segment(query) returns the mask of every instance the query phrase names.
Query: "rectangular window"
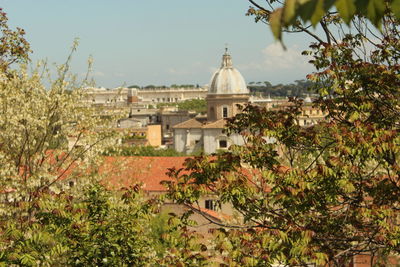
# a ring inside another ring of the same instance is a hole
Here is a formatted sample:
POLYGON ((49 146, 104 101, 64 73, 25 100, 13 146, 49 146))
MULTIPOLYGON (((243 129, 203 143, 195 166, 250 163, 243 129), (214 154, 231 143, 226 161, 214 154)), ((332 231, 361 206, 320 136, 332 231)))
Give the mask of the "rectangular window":
POLYGON ((228 116, 228 108, 227 107, 223 107, 223 118, 227 118, 228 116))
POLYGON ((225 140, 219 140, 219 148, 227 148, 227 141, 225 140))
POLYGON ((209 210, 215 210, 213 211, 217 210, 218 206, 217 201, 215 200, 205 200, 205 208, 209 210))

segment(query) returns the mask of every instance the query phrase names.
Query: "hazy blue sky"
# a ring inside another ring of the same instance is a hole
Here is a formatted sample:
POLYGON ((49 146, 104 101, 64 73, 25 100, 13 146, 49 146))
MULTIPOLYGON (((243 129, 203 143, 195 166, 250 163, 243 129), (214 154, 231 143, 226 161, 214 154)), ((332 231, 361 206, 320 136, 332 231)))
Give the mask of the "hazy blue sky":
POLYGON ((93 74, 98 86, 111 87, 136 84, 141 85, 153 84, 157 85, 184 84, 188 83, 204 85, 208 83, 214 70, 219 67, 225 44, 228 43, 235 67, 239 69, 247 81, 269 81, 274 84, 291 82, 297 79, 302 79, 313 69, 299 53, 306 48, 310 40, 303 36, 286 36, 285 40, 288 50, 283 52, 279 44, 275 43, 268 27, 263 24, 255 24, 253 18, 244 16, 249 5, 247 0, 204 0, 200 1, 182 0, 18 0, 0 0, 1 5, 8 14, 10 25, 24 28, 33 50, 32 60, 46 59, 50 62, 64 63, 75 36, 80 38, 80 44, 73 60, 72 71, 81 75, 85 72, 87 59, 91 54, 94 59, 94 69, 93 74))

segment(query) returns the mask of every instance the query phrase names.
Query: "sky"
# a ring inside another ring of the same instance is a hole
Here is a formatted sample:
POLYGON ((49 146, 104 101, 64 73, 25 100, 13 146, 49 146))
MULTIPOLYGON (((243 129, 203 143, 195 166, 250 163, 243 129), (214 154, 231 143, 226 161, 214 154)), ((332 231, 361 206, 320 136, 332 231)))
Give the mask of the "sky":
POLYGON ((73 57, 71 71, 83 77, 87 69, 87 60, 91 55, 94 60, 92 75, 98 86, 110 88, 133 85, 145 86, 150 85, 197 84, 201 86, 209 83, 212 73, 220 66, 222 55, 227 44, 235 67, 241 72, 247 82, 269 81, 273 84, 288 83, 301 79, 314 70, 301 53, 311 41, 306 35, 294 34, 284 36, 286 51, 275 41, 267 25, 260 23, 255 23, 253 18, 245 15, 249 5, 248 0, 204 0, 200 1, 184 0, 19 0, 0 0, 1 6, 8 16, 10 26, 23 28, 26 32, 26 39, 30 42, 33 52, 31 61, 46 60, 50 63, 60 64, 65 62, 75 38, 79 38, 79 46, 73 57))

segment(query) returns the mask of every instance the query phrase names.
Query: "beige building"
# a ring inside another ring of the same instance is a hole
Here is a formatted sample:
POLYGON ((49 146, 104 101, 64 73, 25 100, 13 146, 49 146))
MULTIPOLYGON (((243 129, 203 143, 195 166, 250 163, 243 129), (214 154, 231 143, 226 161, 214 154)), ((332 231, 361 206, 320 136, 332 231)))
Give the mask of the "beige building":
POLYGON ((179 152, 191 153, 198 151, 203 151, 208 154, 213 153, 220 149, 227 149, 230 145, 235 144, 240 145, 244 143, 243 137, 238 134, 234 134, 227 136, 223 131, 227 118, 234 116, 239 112, 237 105, 239 104, 243 105, 249 102, 249 93, 244 79, 238 70, 233 67, 231 56, 226 51, 222 58, 222 63, 220 69, 215 72, 212 76, 209 89, 206 97, 207 105, 207 117, 196 117, 181 123, 174 126, 174 148, 179 152))
POLYGON ((169 144, 173 145, 173 127, 178 124, 188 120, 195 117, 198 113, 184 110, 179 110, 175 107, 168 107, 166 106, 161 108, 158 114, 158 117, 161 124, 162 130, 163 140, 165 144, 169 145, 169 144))
POLYGON ((143 145, 157 147, 161 147, 162 143, 161 125, 147 125, 143 127, 141 126, 134 126, 129 125, 129 127, 122 127, 115 129, 123 134, 121 142, 126 145, 143 145))
POLYGON ((172 88, 168 87, 169 88, 156 88, 136 89, 132 89, 132 94, 137 95, 140 101, 147 103, 174 103, 181 102, 186 100, 195 99, 204 99, 207 93, 207 88, 203 87, 176 88, 172 88))
POLYGON ((130 105, 134 103, 152 104, 165 103, 175 103, 193 99, 205 99, 207 92, 207 87, 171 88, 172 87, 160 88, 145 88, 141 89, 137 88, 122 88, 107 89, 105 88, 86 88, 86 102, 95 105, 107 106, 110 105, 130 105))

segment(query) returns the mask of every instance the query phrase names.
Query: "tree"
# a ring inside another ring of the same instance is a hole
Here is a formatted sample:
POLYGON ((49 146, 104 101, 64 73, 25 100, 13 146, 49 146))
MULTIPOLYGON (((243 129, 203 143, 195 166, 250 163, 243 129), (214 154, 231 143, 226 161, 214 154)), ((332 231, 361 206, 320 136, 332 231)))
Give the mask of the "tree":
MULTIPOLYGON (((118 142, 115 134, 109 130, 118 116, 109 115, 107 119, 84 101, 87 81, 78 82, 75 76, 68 73, 72 52, 65 64, 57 66, 58 73, 57 78, 48 82, 49 87, 43 86, 43 79, 52 76, 44 63, 28 72, 25 63, 11 70, 8 63, 22 62, 28 59, 27 51, 19 48, 20 40, 17 33, 14 39, 3 39, 7 61, 7 68, 0 68, 0 266, 180 266, 184 265, 203 266, 207 259, 204 247, 195 241, 198 235, 181 226, 183 222, 171 214, 163 215, 161 222, 168 221, 165 225, 158 227, 162 200, 145 195, 138 184, 117 192, 107 190, 101 181, 104 177, 97 170, 102 161, 101 153, 118 142), (161 236, 154 236, 154 228, 161 236)), ((1 29, 8 29, 5 20, 1 29)), ((186 217, 185 226, 192 223, 186 217)), ((71 52, 77 48, 75 42, 71 52)))
POLYGON ((255 0, 248 0, 253 5, 248 12, 249 15, 255 15, 258 22, 260 20, 269 23, 275 38, 281 40, 282 30, 286 30, 291 28, 296 31, 300 30, 305 31, 309 31, 309 26, 304 26, 303 23, 309 23, 314 27, 319 23, 324 29, 326 26, 326 22, 324 19, 325 14, 338 14, 349 26, 353 19, 359 16, 365 17, 374 25, 378 28, 382 28, 382 22, 388 9, 393 13, 394 17, 400 19, 400 1, 396 0, 334 0, 330 1, 314 0, 289 0, 283 1, 267 0, 268 7, 264 6, 255 0), (332 11, 335 6, 337 11, 332 11))
MULTIPOLYGON (((399 159, 400 131, 399 126, 400 88, 399 69, 400 49, 399 22, 388 7, 382 19, 382 32, 374 32, 361 16, 353 18, 350 31, 346 32, 337 14, 325 13, 321 21, 326 25, 324 37, 316 36, 308 51, 303 53, 311 56, 316 72, 307 77, 316 83, 316 90, 320 96, 313 104, 328 113, 326 120, 313 127, 301 128, 296 118, 302 113, 302 101, 294 99, 292 105, 283 110, 271 111, 252 106, 245 106, 243 112, 228 121, 227 133, 240 133, 246 141, 245 146, 231 146, 228 151, 216 155, 196 157, 187 161, 185 175, 179 170, 171 170, 170 174, 177 182, 169 184, 170 196, 179 203, 195 205, 203 194, 214 194, 221 203, 230 203, 241 215, 243 223, 239 225, 225 225, 224 229, 216 231, 216 248, 229 266, 270 266, 277 263, 303 266, 312 263, 342 266, 350 262, 354 254, 367 253, 384 262, 387 255, 400 252, 400 182, 399 159)), ((304 27, 303 32, 313 35, 304 27)))
POLYGON ((159 157, 173 157, 184 156, 184 154, 180 153, 175 150, 171 148, 165 149, 157 149, 151 146, 118 146, 120 147, 116 147, 110 148, 103 152, 104 155, 111 156, 136 156, 159 157))
POLYGON ((284 84, 286 85, 281 84, 273 85, 268 82, 263 82, 264 85, 248 85, 251 94, 261 93, 265 96, 272 96, 279 97, 294 96, 303 97, 309 93, 313 93, 312 90, 314 87, 314 83, 310 81, 300 80, 295 80, 296 84, 284 84))
MULTIPOLYGON (((84 104, 84 92, 82 88, 86 85, 86 80, 79 84, 75 77, 68 72, 69 59, 65 64, 58 67, 58 78, 50 82, 50 88, 46 88, 41 81, 46 77, 51 77, 45 65, 41 64, 28 73, 26 64, 14 69, 0 70, 0 209, 0 232, 11 234, 0 237, 0 250, 4 253, 12 247, 11 254, 1 256, 7 258, 6 262, 16 264, 29 265, 28 262, 34 262, 42 260, 39 250, 35 249, 35 242, 49 249, 54 245, 59 248, 56 241, 50 241, 53 237, 48 233, 39 231, 37 223, 40 203, 45 197, 67 191, 73 193, 76 198, 82 193, 73 185, 85 186, 100 178, 91 174, 99 162, 99 156, 103 149, 114 142, 111 131, 98 130, 110 124, 95 113, 94 109, 84 104), (15 244, 23 240, 30 241, 22 244, 32 244, 29 248, 33 253, 18 253, 15 244), (38 242, 41 237, 45 239, 44 243, 38 242)), ((28 55, 12 54, 8 62, 18 62, 21 58, 25 59, 28 55)), ((10 47, 15 46, 11 42, 10 47)))
POLYGON ((0 10, 0 30, 1 34, 0 41, 0 65, 1 71, 5 72, 11 64, 21 62, 27 62, 29 58, 29 53, 31 52, 29 43, 24 38, 25 33, 23 29, 18 28, 14 31, 10 29, 7 23, 8 19, 6 14, 1 7, 0 10))

